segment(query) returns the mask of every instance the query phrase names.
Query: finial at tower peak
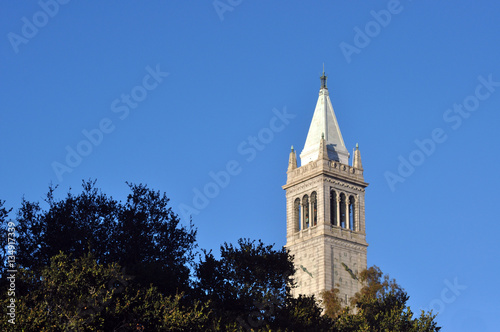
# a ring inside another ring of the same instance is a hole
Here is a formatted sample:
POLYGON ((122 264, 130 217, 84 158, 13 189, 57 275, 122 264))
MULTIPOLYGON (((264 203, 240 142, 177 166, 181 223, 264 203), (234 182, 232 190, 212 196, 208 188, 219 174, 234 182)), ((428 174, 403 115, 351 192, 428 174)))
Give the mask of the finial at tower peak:
POLYGON ((324 66, 324 62, 323 65, 323 72, 321 78, 320 76, 321 84, 321 89, 327 89, 327 76, 325 75, 324 66))

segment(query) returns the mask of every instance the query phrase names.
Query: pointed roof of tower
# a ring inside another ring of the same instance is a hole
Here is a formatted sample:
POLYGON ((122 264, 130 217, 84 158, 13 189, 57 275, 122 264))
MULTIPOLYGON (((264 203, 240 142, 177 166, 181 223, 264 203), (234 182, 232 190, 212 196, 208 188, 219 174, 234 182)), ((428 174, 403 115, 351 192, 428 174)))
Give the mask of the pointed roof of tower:
POLYGON ((330 100, 327 85, 327 77, 324 71, 321 77, 321 86, 318 99, 309 130, 304 148, 300 156, 302 166, 310 162, 318 159, 319 155, 321 137, 323 132, 327 148, 329 159, 339 161, 344 164, 348 164, 349 154, 345 146, 339 126, 330 100))

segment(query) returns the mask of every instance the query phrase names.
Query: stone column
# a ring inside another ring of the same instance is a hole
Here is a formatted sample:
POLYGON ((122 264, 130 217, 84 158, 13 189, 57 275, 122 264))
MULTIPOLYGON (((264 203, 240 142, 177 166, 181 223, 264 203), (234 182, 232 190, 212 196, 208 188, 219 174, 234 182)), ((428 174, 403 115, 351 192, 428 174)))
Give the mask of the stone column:
POLYGON ((346 194, 345 205, 345 221, 346 229, 350 229, 350 219, 349 202, 349 198, 346 194))
POLYGON ((311 207, 312 225, 314 226, 318 224, 318 195, 316 194, 314 198, 311 199, 311 207))
POLYGON ((310 210, 309 212, 310 199, 308 198, 307 202, 303 202, 302 206, 303 208, 303 229, 306 230, 304 229, 308 228, 308 224, 310 224, 310 210), (309 217, 308 215, 309 213, 309 217))
POLYGON ((339 192, 336 198, 336 220, 335 225, 340 227, 341 226, 341 222, 340 217, 341 216, 340 212, 340 208, 341 196, 340 192, 339 192))
POLYGON ((359 218, 358 220, 359 210, 358 205, 359 205, 357 197, 354 198, 353 211, 353 220, 354 224, 353 227, 353 231, 357 231, 359 228, 359 218))
POLYGON ((305 205, 303 201, 303 197, 302 200, 300 204, 301 204, 301 221, 300 219, 301 225, 301 230, 304 230, 305 228, 305 205))

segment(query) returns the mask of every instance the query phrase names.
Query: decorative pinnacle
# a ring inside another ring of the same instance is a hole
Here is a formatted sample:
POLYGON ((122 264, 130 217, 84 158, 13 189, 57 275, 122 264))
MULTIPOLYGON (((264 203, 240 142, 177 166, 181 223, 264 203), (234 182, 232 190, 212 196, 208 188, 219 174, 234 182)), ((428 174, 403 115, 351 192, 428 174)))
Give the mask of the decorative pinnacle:
POLYGON ((363 170, 361 161, 361 157, 359 148, 359 144, 357 142, 356 144, 356 148, 354 152, 353 167, 358 169, 363 170))
POLYGON ((294 148, 292 144, 291 148, 291 152, 294 152, 294 148))
POLYGON ((324 139, 324 132, 322 132, 322 134, 321 138, 324 139))

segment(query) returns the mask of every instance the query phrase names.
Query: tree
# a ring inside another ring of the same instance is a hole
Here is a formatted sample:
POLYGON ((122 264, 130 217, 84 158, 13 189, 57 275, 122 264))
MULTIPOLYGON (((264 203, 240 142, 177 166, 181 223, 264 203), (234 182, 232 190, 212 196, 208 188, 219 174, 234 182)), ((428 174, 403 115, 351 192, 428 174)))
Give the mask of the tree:
POLYGON ((341 314, 344 308, 341 300, 339 296, 339 288, 335 288, 330 290, 326 290, 321 293, 322 301, 323 305, 325 309, 324 314, 329 317, 334 319, 341 314))
POLYGON ((191 221, 188 227, 181 226, 179 218, 168 205, 169 199, 158 191, 153 191, 142 185, 128 184, 132 192, 128 195, 126 203, 120 206, 118 214, 118 223, 114 236, 114 246, 110 248, 112 260, 127 268, 127 272, 136 276, 136 281, 145 285, 152 283, 158 287, 164 294, 174 294, 189 291, 189 286, 190 266, 194 259, 194 250, 196 246, 196 231, 191 221))
POLYGON ((388 293, 401 294, 404 292, 400 285, 396 283, 395 279, 390 279, 389 275, 384 275, 378 266, 373 266, 368 269, 361 272, 358 279, 364 285, 362 288, 350 301, 352 305, 364 306, 373 299, 383 299, 388 293))
POLYGON ((286 249, 275 250, 272 245, 264 245, 260 239, 257 243, 248 239, 239 239, 238 247, 225 243, 221 248, 221 257, 218 261, 211 252, 204 252, 204 256, 196 268, 197 288, 201 298, 210 301, 212 310, 220 319, 223 326, 236 323, 246 328, 256 328, 272 322, 279 307, 283 305, 288 298, 294 270, 290 255, 286 249))
POLYGON ((51 258, 62 251, 75 257, 81 257, 89 252, 94 254, 97 260, 104 263, 109 262, 110 249, 113 245, 112 234, 117 222, 118 203, 95 188, 95 181, 82 182, 83 191, 76 197, 70 190, 64 199, 58 201, 54 197, 55 187, 50 187, 45 199, 48 209, 43 211, 39 202, 30 202, 23 198, 17 217, 18 245, 18 266, 33 270, 37 270, 49 264, 51 258))
POLYGON ((430 332, 439 331, 440 328, 434 320, 436 316, 429 312, 422 312, 419 318, 413 318, 414 314, 406 304, 409 298, 406 292, 398 285, 394 279, 391 280, 388 275, 384 275, 378 267, 374 266, 366 270, 361 272, 358 279, 365 285, 362 288, 351 300, 351 305, 353 309, 349 307, 339 310, 340 301, 335 290, 324 293, 326 309, 326 314, 335 319, 334 320, 333 328, 339 331, 397 331, 430 332))
POLYGON ((70 191, 64 199, 56 200, 54 194, 56 188, 50 187, 45 199, 48 209, 42 209, 38 202, 30 202, 24 199, 17 215, 18 248, 17 262, 19 266, 38 273, 45 266, 50 265, 50 259, 61 251, 77 259, 91 252, 97 262, 105 264, 116 262, 125 268, 127 272, 135 277, 134 282, 149 286, 152 282, 164 295, 172 295, 189 290, 189 265, 193 263, 196 232, 191 222, 188 226, 182 226, 178 217, 168 205, 169 199, 165 196, 142 185, 128 184, 131 191, 125 203, 118 202, 99 191, 95 185, 96 181, 84 181, 82 185, 83 189, 77 196, 70 191))

